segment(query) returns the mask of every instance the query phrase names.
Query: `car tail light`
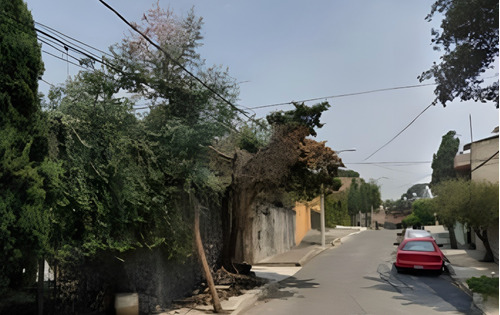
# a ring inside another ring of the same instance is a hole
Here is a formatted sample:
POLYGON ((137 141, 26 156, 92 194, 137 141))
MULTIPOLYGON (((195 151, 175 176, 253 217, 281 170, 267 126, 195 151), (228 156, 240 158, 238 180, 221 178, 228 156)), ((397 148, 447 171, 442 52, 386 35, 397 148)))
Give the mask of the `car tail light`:
POLYGON ((398 254, 398 259, 403 261, 422 262, 438 262, 442 261, 441 257, 436 255, 432 255, 412 254, 398 254))

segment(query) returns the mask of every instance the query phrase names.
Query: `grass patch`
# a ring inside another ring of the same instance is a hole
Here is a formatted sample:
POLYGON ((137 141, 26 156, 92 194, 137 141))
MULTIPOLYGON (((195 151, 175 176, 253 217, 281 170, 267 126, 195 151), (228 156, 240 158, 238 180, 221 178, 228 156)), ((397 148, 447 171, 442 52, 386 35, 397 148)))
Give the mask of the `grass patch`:
POLYGON ((497 296, 499 292, 499 279, 495 278, 487 277, 483 275, 479 278, 473 277, 467 280, 466 281, 469 287, 473 292, 480 293, 490 296, 497 296))

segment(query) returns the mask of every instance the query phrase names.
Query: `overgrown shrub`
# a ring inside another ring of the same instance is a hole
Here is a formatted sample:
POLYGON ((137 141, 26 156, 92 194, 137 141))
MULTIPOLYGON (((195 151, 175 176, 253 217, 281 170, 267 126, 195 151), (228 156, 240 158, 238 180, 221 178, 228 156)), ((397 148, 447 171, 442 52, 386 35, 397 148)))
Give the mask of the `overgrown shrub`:
POLYGON ((499 290, 499 278, 492 278, 484 276, 479 277, 481 278, 473 277, 466 281, 469 287, 473 292, 480 293, 490 296, 498 296, 499 290))

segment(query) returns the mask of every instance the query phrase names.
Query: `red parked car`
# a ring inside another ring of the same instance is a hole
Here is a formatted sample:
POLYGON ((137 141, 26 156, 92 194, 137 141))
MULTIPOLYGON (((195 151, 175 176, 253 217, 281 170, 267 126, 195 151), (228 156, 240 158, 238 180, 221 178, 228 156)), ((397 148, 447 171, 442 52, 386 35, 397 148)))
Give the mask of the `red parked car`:
POLYGON ((397 255, 395 265, 398 272, 406 270, 433 270, 439 272, 443 271, 444 263, 448 261, 432 237, 420 237, 418 238, 408 238, 402 241, 397 248, 397 255))

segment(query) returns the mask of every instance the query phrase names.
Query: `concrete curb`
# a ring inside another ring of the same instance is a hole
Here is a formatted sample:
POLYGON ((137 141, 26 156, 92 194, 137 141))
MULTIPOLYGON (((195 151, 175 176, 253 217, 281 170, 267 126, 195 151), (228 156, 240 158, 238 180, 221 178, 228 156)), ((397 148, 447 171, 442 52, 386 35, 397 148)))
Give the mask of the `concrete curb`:
POLYGON ((324 248, 320 246, 320 247, 315 248, 311 251, 309 252, 297 262, 299 266, 304 266, 307 262, 313 258, 318 255, 325 250, 328 249, 326 246, 324 248))
POLYGON ((256 291, 251 293, 247 293, 237 298, 241 298, 242 300, 234 310, 229 314, 234 315, 242 314, 248 309, 256 302, 257 302, 260 297, 265 295, 267 291, 271 288, 278 288, 278 281, 273 281, 271 282, 266 284, 256 289, 250 290, 252 291, 256 291), (246 297, 244 296, 248 294, 249 295, 245 298, 246 297))

